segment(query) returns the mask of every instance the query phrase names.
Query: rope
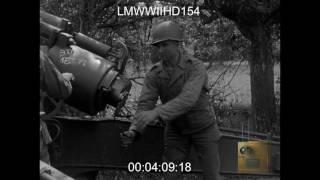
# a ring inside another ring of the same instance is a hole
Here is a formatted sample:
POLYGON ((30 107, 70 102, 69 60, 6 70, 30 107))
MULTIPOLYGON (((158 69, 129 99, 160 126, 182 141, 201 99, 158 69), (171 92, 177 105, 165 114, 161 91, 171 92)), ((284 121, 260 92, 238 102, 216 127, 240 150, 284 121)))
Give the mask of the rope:
POLYGON ((60 122, 56 120, 52 119, 48 119, 48 121, 52 121, 55 122, 51 124, 57 129, 57 132, 55 136, 54 137, 53 139, 52 137, 52 141, 54 141, 58 138, 62 131, 61 128, 62 126, 60 122))
POLYGON ((58 102, 54 100, 54 99, 49 96, 48 96, 46 92, 40 90, 41 99, 43 100, 44 98, 48 98, 52 104, 53 103, 55 105, 55 109, 50 112, 46 114, 40 114, 40 118, 44 120, 47 120, 52 119, 53 116, 57 114, 57 112, 61 109, 63 102, 63 100, 59 100, 58 102))

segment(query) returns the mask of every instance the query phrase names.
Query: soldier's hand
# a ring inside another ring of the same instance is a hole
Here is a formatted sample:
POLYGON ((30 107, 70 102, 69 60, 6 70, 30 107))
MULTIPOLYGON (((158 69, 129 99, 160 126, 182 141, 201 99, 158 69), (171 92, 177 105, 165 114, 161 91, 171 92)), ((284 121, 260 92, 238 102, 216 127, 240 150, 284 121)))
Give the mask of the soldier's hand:
POLYGON ((144 128, 149 124, 158 120, 159 115, 156 111, 152 110, 148 111, 143 111, 135 115, 136 124, 134 124, 138 127, 143 129, 144 128))
POLYGON ((128 130, 130 131, 127 131, 120 133, 121 143, 122 147, 126 148, 131 144, 133 143, 137 135, 138 134, 134 131, 128 130))
POLYGON ((65 72, 67 73, 62 73, 62 77, 63 76, 65 80, 72 81, 76 80, 75 79, 74 75, 71 73, 65 72))

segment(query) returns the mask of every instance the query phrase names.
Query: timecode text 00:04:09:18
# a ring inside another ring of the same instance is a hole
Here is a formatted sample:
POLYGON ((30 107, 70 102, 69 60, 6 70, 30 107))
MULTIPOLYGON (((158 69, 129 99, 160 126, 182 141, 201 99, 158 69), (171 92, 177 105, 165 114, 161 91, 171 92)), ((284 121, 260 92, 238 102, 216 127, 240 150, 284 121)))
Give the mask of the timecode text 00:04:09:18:
POLYGON ((163 162, 159 164, 156 162, 153 163, 149 162, 144 163, 136 162, 129 162, 128 165, 128 171, 131 172, 179 172, 190 172, 192 168, 191 167, 191 163, 189 162, 182 162, 178 164, 176 164, 172 162, 163 162))

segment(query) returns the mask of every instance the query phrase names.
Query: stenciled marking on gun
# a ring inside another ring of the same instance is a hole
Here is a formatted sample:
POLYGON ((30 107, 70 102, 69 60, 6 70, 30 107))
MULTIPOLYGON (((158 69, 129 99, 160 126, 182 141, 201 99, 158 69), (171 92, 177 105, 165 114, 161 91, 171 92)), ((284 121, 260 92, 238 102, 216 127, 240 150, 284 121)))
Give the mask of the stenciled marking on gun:
POLYGON ((61 49, 59 53, 60 62, 63 64, 71 64, 73 60, 72 56, 71 55, 73 54, 73 50, 71 49, 61 49))

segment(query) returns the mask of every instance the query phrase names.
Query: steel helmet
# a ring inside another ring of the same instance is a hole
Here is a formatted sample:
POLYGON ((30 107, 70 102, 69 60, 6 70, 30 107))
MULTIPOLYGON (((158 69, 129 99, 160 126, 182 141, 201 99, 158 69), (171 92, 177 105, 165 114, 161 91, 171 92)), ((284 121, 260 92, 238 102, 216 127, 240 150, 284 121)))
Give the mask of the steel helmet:
POLYGON ((155 44, 162 41, 168 40, 183 41, 183 32, 179 25, 176 23, 172 21, 164 21, 155 26, 152 30, 152 37, 153 39, 151 44, 155 44))

